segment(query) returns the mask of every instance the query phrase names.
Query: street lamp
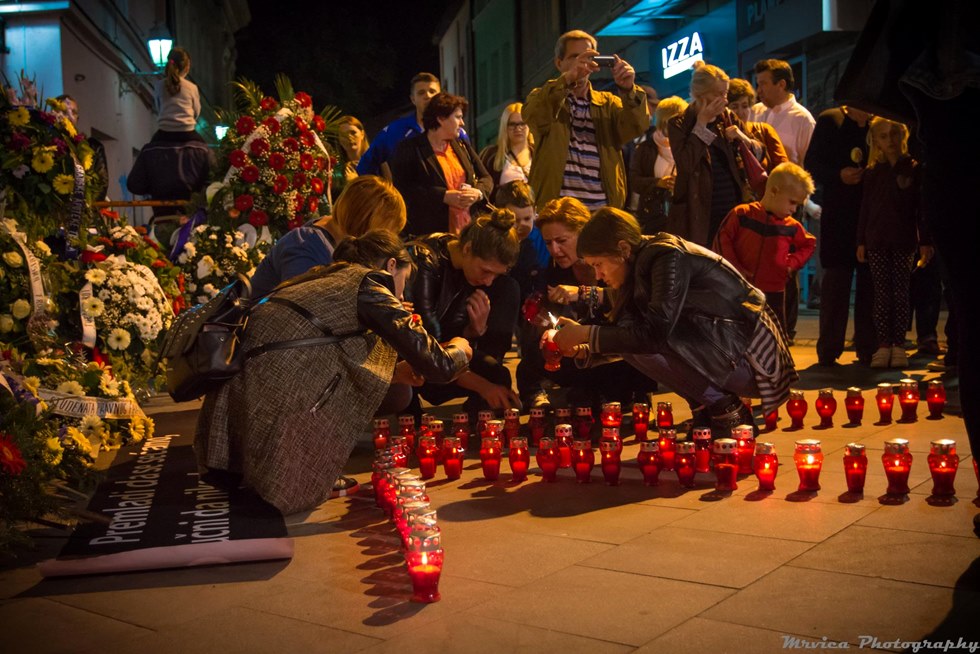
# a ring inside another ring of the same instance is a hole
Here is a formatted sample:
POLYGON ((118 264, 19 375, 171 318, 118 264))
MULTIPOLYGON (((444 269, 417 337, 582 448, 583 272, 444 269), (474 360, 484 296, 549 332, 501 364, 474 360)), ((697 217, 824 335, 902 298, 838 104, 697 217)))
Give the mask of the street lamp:
POLYGON ((166 65, 171 48, 173 44, 173 39, 166 26, 157 22, 149 31, 148 46, 153 63, 157 69, 161 69, 166 65))

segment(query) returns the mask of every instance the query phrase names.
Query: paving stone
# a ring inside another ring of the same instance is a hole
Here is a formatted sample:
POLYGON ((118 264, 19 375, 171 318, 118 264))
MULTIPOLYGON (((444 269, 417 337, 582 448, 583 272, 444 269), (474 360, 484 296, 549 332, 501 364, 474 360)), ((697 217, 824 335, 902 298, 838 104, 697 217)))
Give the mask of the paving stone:
POLYGON ((135 639, 150 633, 148 629, 122 621, 103 617, 86 610, 81 610, 52 599, 42 598, 28 598, 0 603, 0 622, 3 626, 3 651, 9 654, 31 653, 36 654, 51 652, 77 652, 89 644, 120 639, 124 640, 135 639))
POLYGON ((770 654, 784 649, 784 636, 788 635, 781 632, 733 624, 697 617, 687 621, 641 647, 635 650, 635 654, 704 654, 708 652, 738 652, 738 654, 770 654))
POLYGON ((938 506, 930 505, 925 497, 915 494, 911 494, 907 503, 897 506, 882 506, 862 519, 857 523, 863 526, 888 528, 965 537, 976 539, 973 529, 973 520, 979 511, 970 499, 959 499, 951 506, 938 506))

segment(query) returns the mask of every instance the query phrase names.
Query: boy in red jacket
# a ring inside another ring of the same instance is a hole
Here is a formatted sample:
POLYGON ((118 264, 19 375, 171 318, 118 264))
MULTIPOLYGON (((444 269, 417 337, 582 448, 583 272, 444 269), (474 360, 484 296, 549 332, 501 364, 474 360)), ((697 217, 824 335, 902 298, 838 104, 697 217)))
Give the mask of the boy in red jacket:
POLYGON ((803 267, 814 251, 817 240, 792 216, 814 190, 814 184, 810 174, 796 164, 786 162, 775 167, 769 175, 765 194, 761 201, 736 206, 724 219, 712 248, 735 266, 749 282, 764 292, 768 303, 785 329, 785 287, 789 275, 803 267))

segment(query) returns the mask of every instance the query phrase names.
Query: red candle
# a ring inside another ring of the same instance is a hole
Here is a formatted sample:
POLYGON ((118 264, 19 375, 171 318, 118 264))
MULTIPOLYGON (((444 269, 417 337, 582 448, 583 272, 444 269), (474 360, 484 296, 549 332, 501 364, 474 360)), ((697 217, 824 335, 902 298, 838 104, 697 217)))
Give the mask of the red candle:
POLYGON ((634 403, 632 411, 634 433, 636 440, 641 442, 647 440, 648 429, 650 409, 646 403, 634 403))
POLYGON ((829 388, 818 390, 818 397, 815 403, 815 408, 817 413, 821 419, 819 427, 824 429, 833 427, 833 417, 837 408, 837 401, 833 394, 833 390, 829 388))
MULTIPOLYGON (((444 421, 429 417, 430 418, 426 427, 428 433, 435 437, 437 445, 437 452, 436 456, 439 463, 443 461, 445 452, 444 451, 443 445, 445 437, 444 430, 444 421)), ((462 439, 460 438, 460 443, 462 443, 462 439)))
POLYGON ((861 389, 857 387, 848 387, 845 398, 845 407, 848 419, 850 425, 860 425, 862 421, 864 408, 864 399, 861 389))
POLYGON ((773 431, 776 429, 778 420, 778 407, 777 407, 764 414, 764 422, 766 431, 773 431))
POLYGON ((509 446, 510 441, 513 437, 518 436, 520 424, 519 419, 519 410, 515 408, 505 409, 504 416, 503 427, 504 435, 506 439, 505 444, 509 446))
POLYGON ((731 436, 737 443, 737 449, 739 469, 737 474, 746 475, 753 473, 753 458, 756 446, 752 425, 740 425, 732 429, 731 436))
POLYGON ((814 492, 820 490, 819 477, 824 457, 822 451, 820 441, 812 439, 797 440, 794 457, 798 474, 800 479, 798 492, 814 492))
POLYGON ((409 451, 413 451, 415 448, 416 438, 415 421, 413 416, 405 414, 398 417, 399 427, 399 435, 405 439, 406 445, 409 451))
POLYGON ((617 442, 613 440, 601 440, 599 444, 601 463, 601 467, 606 484, 613 486, 618 485, 621 469, 621 456, 620 452, 617 448, 617 442))
POLYGON ((645 485, 650 486, 654 486, 658 485, 658 480, 661 467, 661 462, 659 450, 659 445, 658 440, 642 441, 640 445, 640 450, 637 456, 637 462, 642 473, 645 485))
POLYGON ((476 434, 481 435, 486 431, 488 422, 494 419, 494 413, 489 410, 480 410, 477 414, 476 434))
POLYGON ((614 427, 618 429, 621 426, 622 418, 621 402, 608 402, 603 404, 600 414, 600 420, 602 427, 614 427))
POLYGON ((543 408, 531 408, 529 412, 529 419, 528 424, 533 444, 539 447, 540 439, 544 436, 546 425, 545 412, 543 408))
POLYGON ((803 429, 803 419, 807 412, 808 406, 803 391, 791 390, 789 396, 786 406, 787 412, 791 419, 791 429, 803 429))
POLYGON ((438 588, 439 581, 444 560, 444 551, 440 545, 440 534, 434 528, 411 532, 409 548, 405 555, 409 574, 413 588, 412 602, 429 603, 439 601, 441 597, 438 588))
POLYGON ((603 427, 600 439, 600 444, 605 441, 609 441, 613 443, 613 446, 617 453, 621 454, 623 449, 623 444, 619 432, 619 428, 615 427, 603 427))
POLYGON ((680 485, 689 488, 693 488, 695 484, 695 447, 693 441, 682 441, 676 443, 675 459, 674 466, 680 485))
POLYGON ((480 456, 482 465, 483 477, 489 481, 493 481, 498 480, 502 455, 502 442, 499 436, 487 433, 481 440, 480 456))
POLYGON ((406 440, 403 436, 396 434, 389 436, 388 448, 399 448, 404 456, 405 465, 407 465, 407 460, 410 453, 406 440))
POLYGON ((391 444, 383 451, 385 455, 391 457, 393 462, 393 466, 399 468, 405 468, 407 465, 407 459, 403 447, 399 446, 393 446, 391 444))
POLYGON ((913 458, 909 450, 907 439, 896 438, 885 442, 885 453, 881 456, 888 482, 886 493, 890 495, 905 495, 909 493, 908 479, 909 477, 913 458))
POLYGON ((547 482, 555 482, 557 479, 557 471, 561 463, 561 459, 556 439, 552 437, 545 436, 541 438, 536 455, 536 462, 542 473, 542 478, 547 482))
POLYGON ((572 426, 569 424, 557 424, 555 428, 555 436, 560 457, 560 468, 570 468, 572 465, 571 448, 572 444, 572 426))
POLYGON ((657 402, 656 418, 657 426, 661 429, 673 427, 673 421, 672 406, 671 402, 665 401, 657 402))
POLYGON ((946 401, 946 392, 942 380, 936 379, 929 381, 927 386, 926 395, 927 404, 931 419, 938 419, 942 417, 946 401))
POLYGON ((865 446, 857 443, 850 443, 845 446, 844 465, 848 493, 863 493, 867 470, 868 461, 865 446))
POLYGON ((587 438, 591 440, 591 433, 594 422, 592 415, 592 411, 591 407, 586 407, 580 406, 576 408, 576 438, 587 438))
POLYGON ((676 442, 676 430, 669 428, 660 428, 659 433, 658 442, 661 454, 662 468, 664 470, 670 471, 674 470, 675 464, 676 442))
POLYGON ((399 525, 399 531, 402 538, 403 547, 407 550, 410 545, 410 535, 413 530, 419 530, 436 527, 436 511, 430 508, 430 502, 421 500, 409 502, 404 505, 404 529, 399 525))
POLYGON ((553 337, 558 331, 554 329, 549 329, 544 334, 541 346, 541 350, 544 361, 544 370, 551 372, 555 372, 561 369, 562 354, 557 344, 553 341, 553 337))
POLYGON ((887 383, 881 383, 877 385, 876 398, 876 403, 878 407, 880 419, 880 423, 884 424, 892 422, 892 411, 894 400, 892 384, 887 383))
POLYGON ((590 439, 584 439, 576 438, 572 444, 572 465, 574 469, 578 483, 589 483, 591 480, 591 473, 595 464, 595 457, 590 439))
POLYGON ((764 442, 760 442, 756 446, 753 464, 755 474, 759 482, 759 491, 775 491, 774 482, 778 470, 778 458, 776 454, 774 443, 764 442))
POLYGON ((385 475, 386 482, 384 486, 384 491, 381 503, 381 507, 389 518, 393 515, 394 508, 397 502, 397 489, 399 480, 403 478, 410 479, 415 479, 417 478, 411 470, 401 467, 396 467, 386 470, 385 475))
POLYGON ((420 436, 416 453, 419 463, 420 474, 422 479, 430 479, 434 477, 436 473, 437 463, 436 453, 438 449, 436 439, 432 434, 420 436))
POLYGON ((390 424, 389 419, 385 418, 374 418, 373 444, 375 450, 385 450, 388 446, 388 440, 391 436, 390 431, 390 424))
POLYGON ((383 498, 387 485, 387 481, 385 473, 388 468, 393 466, 393 462, 390 457, 386 459, 380 456, 374 460, 371 481, 377 507, 382 507, 383 498))
POLYGON ((530 461, 530 454, 526 436, 516 436, 511 439, 509 449, 509 461, 512 472, 512 481, 519 482, 526 480, 530 461))
POLYGON ((917 381, 910 379, 901 379, 899 385, 899 403, 902 411, 902 415, 900 421, 904 423, 917 421, 917 408, 920 398, 917 381))
POLYGON ((452 435, 460 439, 460 443, 468 445, 468 441, 470 433, 469 414, 465 412, 461 412, 453 414, 453 424, 452 435))
POLYGON ((712 459, 716 477, 716 491, 729 492, 737 489, 738 458, 737 449, 737 441, 729 438, 721 438, 714 441, 712 459))
POLYGON ((939 497, 950 497, 955 495, 954 482, 960 458, 956 452, 955 441, 948 439, 942 439, 931 442, 931 449, 928 458, 928 464, 934 484, 932 495, 939 497))
POLYGON ((458 437, 452 436, 446 436, 443 440, 443 445, 442 449, 444 470, 448 479, 451 480, 459 479, 461 475, 465 453, 458 437))
POLYGON ((705 473, 710 471, 712 449, 711 432, 710 428, 700 427, 692 429, 691 435, 695 446, 695 468, 697 472, 705 473))

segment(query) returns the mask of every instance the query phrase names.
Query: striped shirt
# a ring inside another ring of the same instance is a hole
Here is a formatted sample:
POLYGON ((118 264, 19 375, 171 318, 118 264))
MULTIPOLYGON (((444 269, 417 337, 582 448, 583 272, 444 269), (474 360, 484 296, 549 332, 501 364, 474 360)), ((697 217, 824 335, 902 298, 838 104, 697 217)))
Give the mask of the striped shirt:
POLYGON ((569 93, 568 99, 571 120, 568 156, 565 166, 560 196, 574 197, 580 200, 590 209, 596 209, 607 204, 607 198, 601 183, 599 155, 596 143, 595 127, 590 114, 590 98, 580 99, 569 93))
POLYGON ((745 356, 751 367, 760 393, 763 411, 768 412, 778 407, 788 399, 790 385, 799 379, 792 356, 786 343, 787 339, 771 308, 767 306, 763 310, 753 333, 751 341, 746 351, 745 356))

